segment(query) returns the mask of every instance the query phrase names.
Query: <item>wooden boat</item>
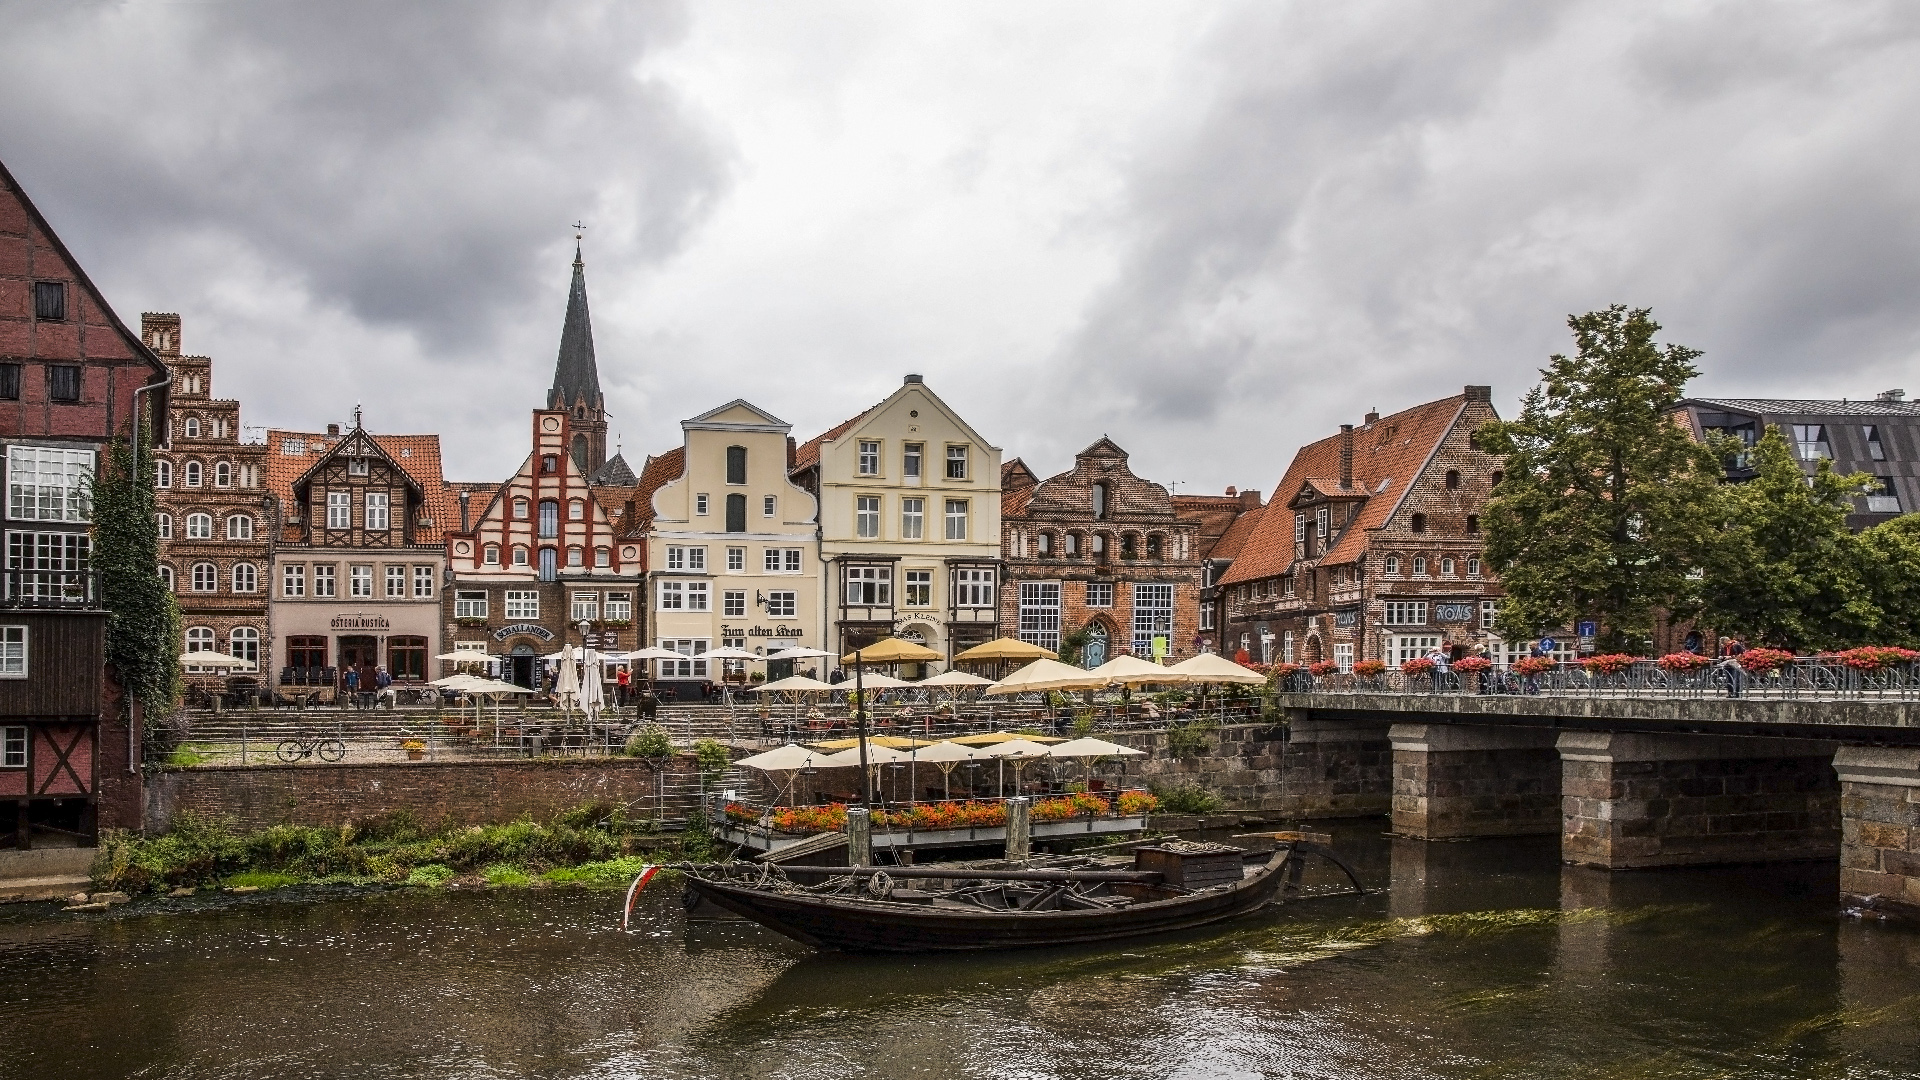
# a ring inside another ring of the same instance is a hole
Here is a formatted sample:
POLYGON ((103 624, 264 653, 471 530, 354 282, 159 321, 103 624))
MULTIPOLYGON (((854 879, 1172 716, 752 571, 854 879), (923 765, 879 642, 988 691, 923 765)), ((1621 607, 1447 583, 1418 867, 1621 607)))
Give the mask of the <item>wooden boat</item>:
POLYGON ((1271 903, 1284 885, 1298 885, 1300 845, 1282 845, 1263 861, 1247 866, 1243 850, 1222 845, 1175 843, 1136 850, 1134 869, 995 870, 925 867, 820 868, 744 866, 722 873, 707 869, 687 875, 688 898, 708 901, 802 943, 827 950, 898 953, 990 950, 1100 942, 1193 928, 1249 914, 1271 903), (833 876, 822 886, 795 886, 784 874, 805 870, 833 876), (900 887, 900 882, 946 881, 957 887, 943 892, 900 887))

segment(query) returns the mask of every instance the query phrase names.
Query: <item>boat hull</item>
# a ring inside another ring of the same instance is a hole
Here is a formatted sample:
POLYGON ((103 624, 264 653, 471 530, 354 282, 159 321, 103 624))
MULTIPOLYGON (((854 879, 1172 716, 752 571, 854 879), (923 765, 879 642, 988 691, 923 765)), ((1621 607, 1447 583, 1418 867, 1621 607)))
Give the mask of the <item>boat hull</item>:
POLYGON ((1105 910, 1030 912, 959 911, 931 907, 768 891, 730 882, 689 877, 687 884, 701 897, 790 938, 821 949, 851 952, 908 953, 1010 949, 1102 942, 1193 928, 1246 915, 1269 904, 1283 883, 1280 869, 1289 857, 1283 850, 1245 879, 1227 887, 1105 910))

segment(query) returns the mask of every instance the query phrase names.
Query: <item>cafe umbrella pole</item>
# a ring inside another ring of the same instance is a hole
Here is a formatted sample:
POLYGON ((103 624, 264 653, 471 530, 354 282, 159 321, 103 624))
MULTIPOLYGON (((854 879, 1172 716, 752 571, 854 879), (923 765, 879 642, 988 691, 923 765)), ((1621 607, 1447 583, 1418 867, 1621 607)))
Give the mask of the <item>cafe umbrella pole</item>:
POLYGON ((863 689, 864 658, 857 649, 854 654, 856 674, 855 698, 856 702, 858 744, 860 749, 860 770, 862 781, 863 806, 871 806, 873 801, 872 778, 869 768, 867 738, 868 734, 867 713, 867 703, 863 689))

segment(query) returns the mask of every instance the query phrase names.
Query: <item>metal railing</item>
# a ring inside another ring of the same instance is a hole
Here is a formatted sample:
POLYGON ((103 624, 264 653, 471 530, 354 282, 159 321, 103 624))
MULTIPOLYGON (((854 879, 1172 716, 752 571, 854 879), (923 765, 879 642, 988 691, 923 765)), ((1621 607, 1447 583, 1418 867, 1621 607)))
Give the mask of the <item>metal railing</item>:
POLYGON ((1618 672, 1591 671, 1578 664, 1561 664, 1538 674, 1526 675, 1504 668, 1477 674, 1408 674, 1396 670, 1369 677, 1348 673, 1314 677, 1303 672, 1281 680, 1277 688, 1282 694, 1502 694, 1579 697, 1684 699, 1718 697, 1764 699, 1873 700, 1907 700, 1920 698, 1920 664, 1898 664, 1871 670, 1850 666, 1831 657, 1799 657, 1770 671, 1751 671, 1723 660, 1690 670, 1668 670, 1654 660, 1640 659, 1618 672))
POLYGON ((66 570, 0 569, 0 607, 16 609, 48 609, 93 610, 98 608, 97 576, 91 569, 66 570))

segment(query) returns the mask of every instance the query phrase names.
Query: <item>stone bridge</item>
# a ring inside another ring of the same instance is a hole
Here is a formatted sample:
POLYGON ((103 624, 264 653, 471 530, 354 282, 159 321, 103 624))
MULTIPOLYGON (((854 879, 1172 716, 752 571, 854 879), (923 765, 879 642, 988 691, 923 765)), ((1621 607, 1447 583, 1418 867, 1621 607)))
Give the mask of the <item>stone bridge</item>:
POLYGON ((1351 753, 1391 746, 1387 804, 1396 834, 1429 840, 1558 832, 1566 862, 1611 869, 1839 857, 1842 893, 1920 914, 1920 701, 1893 694, 1730 697, 1558 693, 1542 695, 1367 691, 1279 694, 1296 752, 1311 760, 1317 745, 1330 742, 1351 753))

